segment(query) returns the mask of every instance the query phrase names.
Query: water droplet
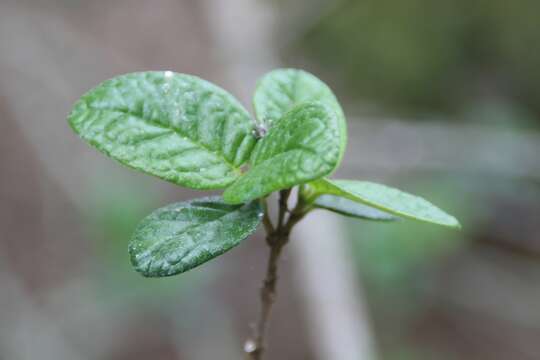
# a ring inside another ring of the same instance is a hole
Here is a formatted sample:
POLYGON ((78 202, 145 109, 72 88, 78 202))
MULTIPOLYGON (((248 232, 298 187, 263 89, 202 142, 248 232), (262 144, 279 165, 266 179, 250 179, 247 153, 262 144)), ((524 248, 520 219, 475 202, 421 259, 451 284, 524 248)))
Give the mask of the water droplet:
POLYGON ((173 72, 169 71, 165 71, 164 75, 166 79, 169 79, 173 77, 173 72))
POLYGON ((247 340, 244 345, 244 351, 247 353, 251 353, 255 351, 257 347, 256 346, 255 342, 252 340, 247 340))

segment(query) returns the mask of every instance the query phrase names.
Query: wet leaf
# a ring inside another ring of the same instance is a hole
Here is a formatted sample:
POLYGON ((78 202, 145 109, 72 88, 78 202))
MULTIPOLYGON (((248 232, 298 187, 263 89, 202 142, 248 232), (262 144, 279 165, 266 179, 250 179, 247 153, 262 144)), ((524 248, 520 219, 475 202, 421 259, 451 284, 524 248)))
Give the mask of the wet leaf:
POLYGON ((263 213, 258 201, 243 205, 229 205, 224 203, 220 197, 209 197, 183 202, 175 203, 154 211, 139 224, 129 246, 131 261, 136 270, 146 277, 161 277, 174 275, 187 271, 212 259, 231 249, 255 231, 260 222, 263 213))
POLYGON ((274 191, 284 189, 316 179, 320 178, 332 172, 338 165, 341 159, 342 148, 345 141, 339 129, 339 120, 333 111, 326 105, 317 102, 302 104, 285 114, 256 145, 252 153, 251 160, 252 168, 228 188, 224 191, 224 198, 227 203, 242 203, 265 196, 274 191))
POLYGON ((206 81, 193 76, 166 71, 134 73, 120 76, 104 82, 84 95, 75 105, 68 119, 71 126, 82 138, 102 152, 128 166, 177 184, 196 189, 214 189, 226 187, 240 176, 240 167, 246 162, 255 143, 252 133, 253 125, 248 113, 229 93, 206 81))

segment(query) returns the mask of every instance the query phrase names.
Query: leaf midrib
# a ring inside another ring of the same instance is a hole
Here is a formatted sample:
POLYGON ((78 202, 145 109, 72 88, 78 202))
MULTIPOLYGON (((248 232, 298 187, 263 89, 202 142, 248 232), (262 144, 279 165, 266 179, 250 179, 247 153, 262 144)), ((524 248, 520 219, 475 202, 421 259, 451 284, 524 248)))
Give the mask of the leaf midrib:
POLYGON ((168 130, 172 131, 184 139, 189 141, 196 146, 205 150, 211 153, 228 165, 233 170, 239 175, 241 174, 241 167, 237 167, 227 159, 221 154, 217 153, 195 140, 194 140, 188 135, 182 132, 178 129, 173 127, 167 126, 157 121, 155 121, 145 118, 140 114, 127 110, 121 109, 97 108, 86 102, 87 108, 90 111, 106 111, 114 113, 118 113, 127 115, 131 116, 151 125, 159 128, 168 130))
POLYGON ((256 164, 254 164, 253 168, 259 167, 268 161, 275 159, 277 157, 294 152, 304 152, 309 154, 317 158, 319 157, 319 154, 314 150, 309 148, 303 147, 298 147, 296 148, 287 150, 273 155, 260 162, 256 164))

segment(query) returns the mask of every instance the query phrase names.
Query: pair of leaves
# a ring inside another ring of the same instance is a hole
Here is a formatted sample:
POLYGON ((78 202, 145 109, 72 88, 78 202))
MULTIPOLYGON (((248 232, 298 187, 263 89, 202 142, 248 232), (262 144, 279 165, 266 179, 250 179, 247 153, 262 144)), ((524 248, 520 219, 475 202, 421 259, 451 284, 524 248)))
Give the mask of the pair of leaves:
POLYGON ((252 168, 228 188, 224 193, 224 198, 227 202, 236 204, 262 197, 274 191, 289 188, 321 177, 333 171, 337 165, 340 157, 340 137, 337 117, 334 112, 321 103, 306 103, 288 112, 277 122, 263 139, 256 145, 251 157, 252 168))
POLYGON ((342 109, 329 87, 313 75, 300 70, 290 69, 283 69, 270 72, 259 81, 254 97, 254 106, 257 117, 262 126, 269 129, 268 134, 257 143, 251 155, 251 170, 224 191, 224 200, 230 203, 241 203, 265 196, 274 191, 288 188, 320 178, 333 172, 341 162, 346 144, 346 124, 342 109))
POLYGON ((128 166, 182 186, 197 189, 221 189, 235 183, 225 194, 225 201, 236 204, 250 201, 276 191, 327 175, 338 166, 344 151, 346 135, 344 117, 337 101, 328 87, 315 77, 302 71, 289 69, 273 71, 264 77, 257 88, 254 102, 257 115, 269 128, 268 135, 258 142, 253 134, 254 124, 248 113, 233 96, 217 86, 194 76, 169 72, 147 72, 127 74, 106 81, 83 96, 76 104, 68 119, 73 129, 85 140, 102 152, 128 166), (244 176, 241 169, 249 160, 252 167, 244 176), (275 92, 275 88, 283 88, 284 92, 275 92))

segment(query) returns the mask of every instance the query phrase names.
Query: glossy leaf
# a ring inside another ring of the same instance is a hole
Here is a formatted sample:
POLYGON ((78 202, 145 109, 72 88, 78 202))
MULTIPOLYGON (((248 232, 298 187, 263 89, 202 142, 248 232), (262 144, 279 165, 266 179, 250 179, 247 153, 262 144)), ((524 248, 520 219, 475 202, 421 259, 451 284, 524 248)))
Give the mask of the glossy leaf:
POLYGON ((320 178, 332 172, 337 166, 340 160, 340 152, 345 140, 339 130, 339 120, 332 109, 321 103, 306 103, 298 106, 284 115, 257 144, 252 153, 251 160, 252 168, 227 189, 224 193, 225 201, 233 204, 242 203, 265 196, 271 192, 292 187, 296 185, 320 178))
POLYGON ((229 205, 224 203, 220 197, 210 197, 190 201, 171 204, 155 211, 147 217, 138 225, 129 247, 129 251, 132 263, 138 272, 147 277, 161 277, 174 275, 184 272, 204 263, 234 247, 256 230, 263 214, 259 202, 254 202, 244 205, 229 205))
POLYGON ((364 220, 385 221, 393 221, 398 220, 398 218, 388 213, 366 205, 356 202, 340 196, 324 194, 318 197, 313 203, 314 207, 329 210, 346 216, 364 219, 364 220))
POLYGON ((226 187, 240 175, 240 167, 246 162, 255 143, 252 133, 253 125, 248 113, 229 93, 206 81, 193 76, 166 71, 134 73, 120 76, 104 82, 84 95, 75 105, 68 119, 73 129, 85 140, 102 152, 128 166, 177 184, 196 189, 214 189, 226 187))
POLYGON ((443 211, 424 199, 384 185, 369 182, 346 180, 335 180, 321 179, 309 184, 316 195, 328 194, 338 196, 367 205, 398 216, 415 220, 432 223, 449 227, 460 228, 460 225, 457 219, 443 211))
POLYGON ((318 101, 323 103, 332 108, 343 121, 343 131, 345 127, 343 112, 336 98, 330 88, 315 76, 302 70, 292 69, 276 69, 263 76, 259 81, 256 88, 254 96, 254 107, 258 120, 269 126, 277 121, 290 110, 303 102, 318 101))

